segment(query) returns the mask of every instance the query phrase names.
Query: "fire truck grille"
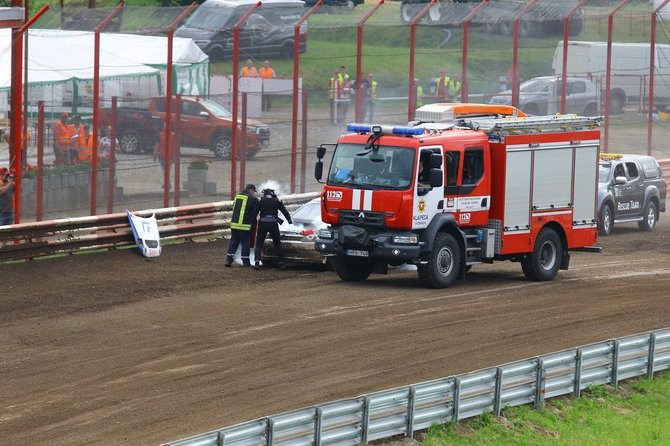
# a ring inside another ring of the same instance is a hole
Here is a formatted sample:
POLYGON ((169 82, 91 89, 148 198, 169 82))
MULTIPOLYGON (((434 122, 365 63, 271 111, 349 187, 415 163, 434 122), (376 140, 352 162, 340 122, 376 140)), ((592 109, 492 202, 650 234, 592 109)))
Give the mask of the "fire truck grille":
POLYGON ((378 228, 380 229, 385 227, 385 217, 384 213, 358 210, 342 210, 339 214, 339 224, 348 224, 367 227, 370 228, 378 228))

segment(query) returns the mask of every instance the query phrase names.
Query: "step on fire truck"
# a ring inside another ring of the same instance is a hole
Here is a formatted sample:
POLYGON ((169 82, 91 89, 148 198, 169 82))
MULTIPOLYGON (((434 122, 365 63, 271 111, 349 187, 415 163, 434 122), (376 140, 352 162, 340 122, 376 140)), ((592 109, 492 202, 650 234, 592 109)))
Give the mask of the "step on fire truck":
MULTIPOLYGON (((344 281, 363 281, 372 273, 386 273, 389 265, 415 264, 421 282, 432 289, 448 287, 458 278, 463 278, 473 265, 501 260, 520 262, 526 278, 538 281, 552 280, 560 269, 568 269, 571 250, 596 252, 598 167, 601 118, 567 115, 528 117, 514 107, 477 104, 430 104, 417 109, 415 120, 406 126, 349 124, 348 133, 338 138, 322 195, 322 220, 329 226, 318 233, 315 248, 324 255, 331 256, 337 275, 344 281)), ((321 182, 327 143, 318 147, 315 177, 321 182)))

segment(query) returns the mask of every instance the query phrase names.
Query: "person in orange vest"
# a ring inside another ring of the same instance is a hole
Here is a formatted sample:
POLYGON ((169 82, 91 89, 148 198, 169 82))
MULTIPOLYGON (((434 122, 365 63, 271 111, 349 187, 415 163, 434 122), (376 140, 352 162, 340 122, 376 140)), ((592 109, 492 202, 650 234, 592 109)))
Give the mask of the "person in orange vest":
POLYGON ((82 134, 80 135, 78 149, 78 159, 80 163, 84 162, 88 162, 92 159, 93 145, 93 136, 90 131, 90 127, 88 124, 84 124, 82 134))
POLYGON ((252 59, 247 59, 246 64, 240 71, 240 76, 243 77, 257 77, 258 73, 257 74, 257 69, 253 66, 253 62, 252 59))
MULTIPOLYGON (((269 60, 265 60, 263 66, 259 70, 259 74, 263 81, 263 88, 265 91, 265 80, 270 79, 276 78, 276 73, 274 69, 270 65, 269 60)), ((271 95, 263 94, 262 99, 262 111, 271 111, 271 95)))
POLYGON ((78 161, 78 153, 80 144, 80 140, 83 134, 83 126, 81 122, 81 117, 77 115, 73 118, 73 122, 68 125, 68 130, 70 141, 68 151, 65 158, 66 164, 76 164, 78 161))
POLYGON ((67 122, 69 117, 68 113, 64 112, 61 115, 60 120, 53 124, 54 144, 53 148, 55 159, 54 164, 59 165, 65 163, 65 157, 69 150, 70 142, 70 136, 67 122))

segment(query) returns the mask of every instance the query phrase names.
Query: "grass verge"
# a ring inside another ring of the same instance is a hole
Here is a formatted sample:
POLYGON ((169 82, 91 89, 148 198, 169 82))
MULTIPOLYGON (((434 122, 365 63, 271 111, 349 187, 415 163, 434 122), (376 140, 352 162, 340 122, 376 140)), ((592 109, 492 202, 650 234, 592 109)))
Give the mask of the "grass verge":
POLYGON ((525 445, 531 446, 558 445, 638 446, 670 444, 670 373, 666 372, 656 376, 653 380, 642 378, 620 382, 618 388, 607 386, 596 386, 587 388, 580 398, 563 397, 547 400, 543 410, 537 411, 528 405, 505 409, 499 419, 488 413, 476 418, 445 426, 434 426, 430 428, 422 441, 422 446, 455 446, 478 445, 494 446, 525 445))

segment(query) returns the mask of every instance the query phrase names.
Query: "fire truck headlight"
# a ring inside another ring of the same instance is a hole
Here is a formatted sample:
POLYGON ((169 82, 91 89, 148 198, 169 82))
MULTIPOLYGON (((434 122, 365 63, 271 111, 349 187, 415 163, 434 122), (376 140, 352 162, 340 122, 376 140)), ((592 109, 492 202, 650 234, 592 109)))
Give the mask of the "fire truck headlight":
POLYGON ((318 233, 318 237, 324 239, 332 239, 333 235, 332 231, 328 229, 320 229, 318 233))
POLYGON ((411 244, 413 245, 418 244, 418 238, 415 234, 411 236, 394 236, 392 240, 394 242, 392 243, 401 244, 411 244))

